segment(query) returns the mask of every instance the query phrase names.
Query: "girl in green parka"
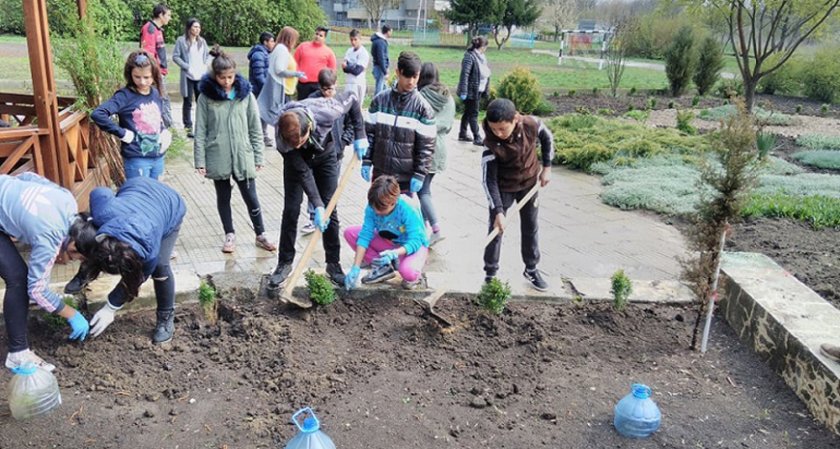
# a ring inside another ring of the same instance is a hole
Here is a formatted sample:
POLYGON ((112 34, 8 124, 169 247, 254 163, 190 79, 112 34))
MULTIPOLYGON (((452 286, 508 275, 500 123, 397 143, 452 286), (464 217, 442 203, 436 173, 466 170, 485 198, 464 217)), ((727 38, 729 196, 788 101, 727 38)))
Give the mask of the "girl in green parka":
POLYGON ((425 179, 422 187, 418 194, 421 206, 421 210, 424 220, 429 222, 432 232, 430 239, 430 247, 443 239, 436 211, 432 202, 431 191, 431 184, 435 174, 443 171, 446 166, 447 151, 445 144, 446 137, 451 130, 455 114, 455 103, 447 88, 439 80, 439 71, 433 63, 423 63, 417 87, 421 94, 431 106, 435 115, 435 122, 437 129, 436 144, 429 172, 425 179))
POLYGON ((256 245, 267 251, 275 251, 276 247, 266 236, 255 183, 256 174, 263 166, 263 137, 257 105, 250 83, 236 71, 236 63, 227 55, 221 52, 212 62, 211 73, 203 77, 199 84, 200 95, 197 104, 194 150, 196 172, 214 181, 217 198, 217 206, 225 234, 222 252, 231 254, 235 249, 235 238, 230 201, 232 188, 231 177, 236 183, 247 206, 256 236, 256 245))

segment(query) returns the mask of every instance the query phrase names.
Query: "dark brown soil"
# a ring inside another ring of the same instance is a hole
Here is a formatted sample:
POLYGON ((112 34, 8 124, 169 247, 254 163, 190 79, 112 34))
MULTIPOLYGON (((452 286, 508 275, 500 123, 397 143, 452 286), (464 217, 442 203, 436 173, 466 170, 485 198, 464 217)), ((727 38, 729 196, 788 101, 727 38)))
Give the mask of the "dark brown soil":
POLYGON ((839 446, 840 440, 812 419, 801 402, 753 352, 741 344, 726 325, 716 321, 711 348, 705 356, 689 350, 691 311, 679 306, 630 306, 625 313, 614 313, 607 304, 571 305, 516 303, 501 317, 484 316, 463 298, 443 300, 440 312, 456 320, 456 327, 445 331, 427 319, 412 301, 381 297, 338 302, 329 307, 308 312, 282 310, 266 300, 224 301, 219 325, 208 325, 195 305, 178 310, 176 340, 158 348, 148 343, 154 313, 120 316, 102 337, 79 345, 65 343, 66 329, 54 330, 36 318, 31 321, 33 347, 56 365, 65 404, 48 416, 20 423, 5 415, 0 418, 0 448, 43 447, 130 448, 235 448, 280 447, 296 433, 288 421, 295 408, 311 404, 320 415, 324 429, 340 448, 638 448, 793 448, 826 449, 839 446), (635 381, 651 385, 663 414, 662 429, 649 440, 634 442, 619 437, 611 426, 613 406, 635 381))

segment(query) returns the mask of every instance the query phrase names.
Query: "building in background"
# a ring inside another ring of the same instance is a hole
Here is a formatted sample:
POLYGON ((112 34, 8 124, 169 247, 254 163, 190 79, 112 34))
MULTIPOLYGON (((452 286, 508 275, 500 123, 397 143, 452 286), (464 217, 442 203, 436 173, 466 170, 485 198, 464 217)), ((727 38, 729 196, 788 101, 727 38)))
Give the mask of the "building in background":
POLYGON ((379 24, 371 24, 368 13, 360 0, 319 0, 318 3, 325 13, 329 22, 335 26, 358 28, 378 29, 385 23, 397 30, 421 30, 430 26, 430 21, 435 17, 442 19, 441 12, 449 8, 449 0, 400 0, 396 8, 386 9, 379 24))

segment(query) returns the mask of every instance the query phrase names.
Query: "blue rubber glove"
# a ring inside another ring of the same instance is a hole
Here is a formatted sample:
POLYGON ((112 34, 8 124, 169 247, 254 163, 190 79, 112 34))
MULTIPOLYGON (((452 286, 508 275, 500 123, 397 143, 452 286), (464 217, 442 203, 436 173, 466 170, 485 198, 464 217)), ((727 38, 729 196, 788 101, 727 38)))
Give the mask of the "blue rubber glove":
POLYGON ((411 178, 410 183, 410 191, 413 193, 419 192, 422 188, 424 182, 423 179, 420 179, 416 176, 415 176, 411 178))
POLYGON ((369 149, 369 144, 366 138, 361 139, 356 139, 353 143, 354 150, 359 160, 362 160, 367 153, 368 147, 369 149))
POLYGON ((325 232, 328 226, 330 221, 328 217, 325 217, 325 207, 317 207, 315 210, 314 222, 315 226, 321 230, 321 232, 325 232))
POLYGON ((345 277, 345 287, 348 292, 357 286, 361 273, 359 265, 353 265, 345 277))
POLYGON ((465 94, 463 94, 458 97, 463 101, 465 101, 467 99, 467 95, 465 94))
POLYGON ((87 320, 80 312, 76 311, 73 316, 67 319, 68 322, 72 329, 72 331, 69 337, 70 340, 75 340, 84 341, 89 332, 90 327, 87 320))
POLYGON ((361 176, 365 182, 370 182, 371 178, 371 166, 369 165, 363 165, 361 169, 361 176))
POLYGON ((397 250, 387 250, 380 252, 379 257, 374 259, 373 263, 378 266, 382 266, 388 264, 399 258, 398 257, 397 250))

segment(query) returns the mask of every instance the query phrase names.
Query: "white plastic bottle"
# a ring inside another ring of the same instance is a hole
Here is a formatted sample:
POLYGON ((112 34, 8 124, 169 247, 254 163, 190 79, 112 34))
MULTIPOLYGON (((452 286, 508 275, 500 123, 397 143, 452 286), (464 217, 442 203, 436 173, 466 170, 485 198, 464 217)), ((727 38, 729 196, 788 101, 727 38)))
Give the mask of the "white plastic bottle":
POLYGON ((27 363, 11 370, 14 374, 9 386, 9 406, 13 417, 18 420, 25 419, 46 413, 58 407, 62 401, 57 381, 53 374, 31 363, 27 363))

